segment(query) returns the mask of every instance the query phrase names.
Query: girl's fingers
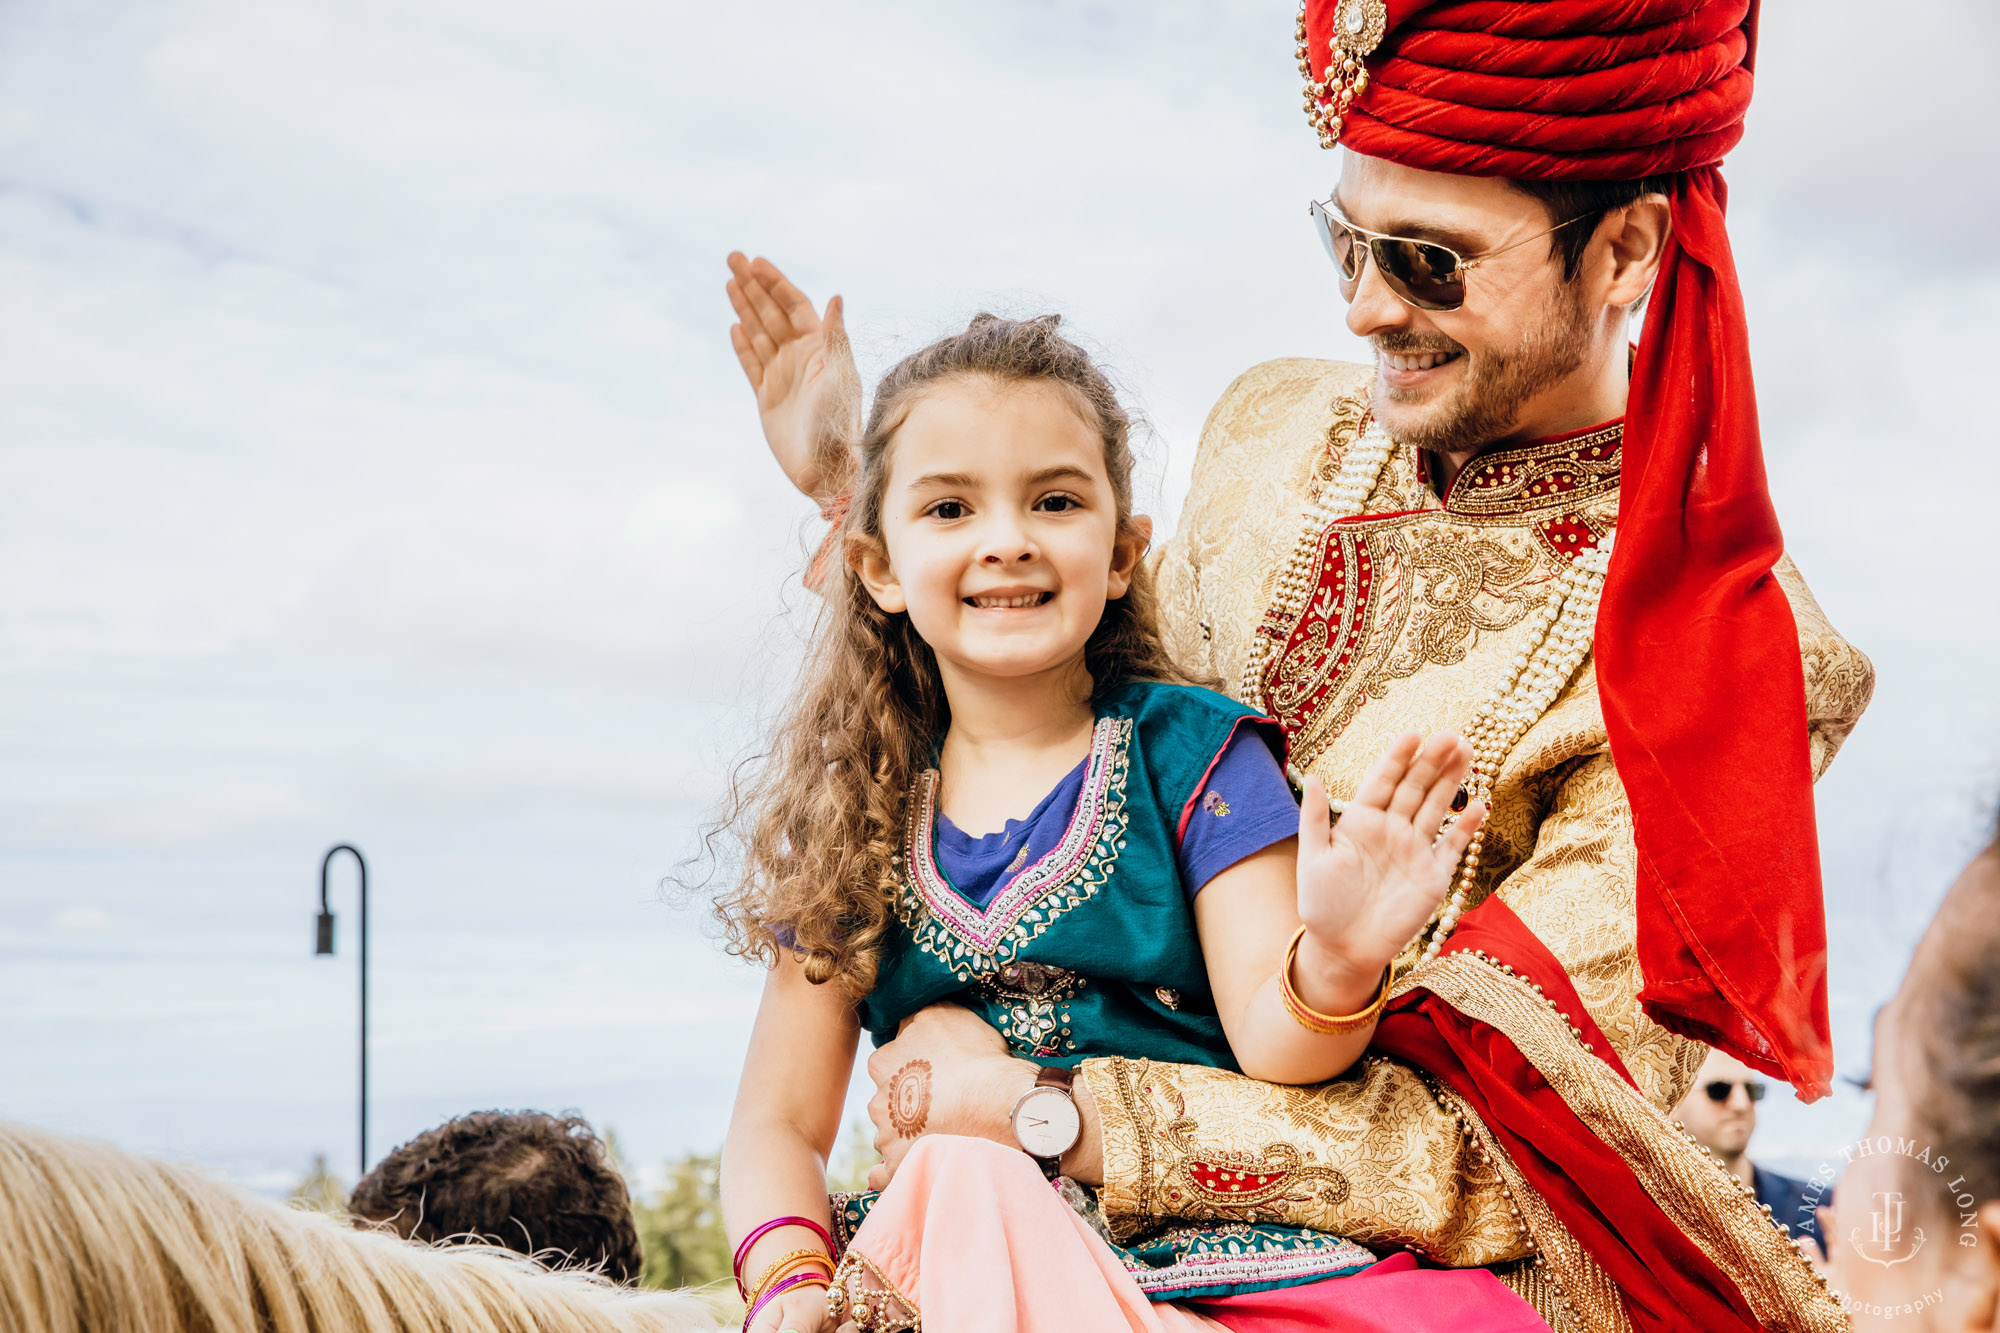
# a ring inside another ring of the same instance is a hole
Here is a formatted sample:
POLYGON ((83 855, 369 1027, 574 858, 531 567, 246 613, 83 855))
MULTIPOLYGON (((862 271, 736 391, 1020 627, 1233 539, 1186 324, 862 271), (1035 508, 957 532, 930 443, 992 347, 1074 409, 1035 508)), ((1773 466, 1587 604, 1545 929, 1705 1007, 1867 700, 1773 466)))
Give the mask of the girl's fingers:
POLYGON ((1420 737, 1416 731, 1406 731, 1396 737, 1363 777, 1350 804, 1385 809, 1420 745, 1420 737))
POLYGON ((1413 821, 1419 832, 1434 836, 1448 813, 1471 764, 1471 746, 1459 738, 1449 737, 1453 743, 1441 756, 1442 761, 1432 780, 1413 821))
POLYGON ((774 341, 782 343, 800 336, 785 311, 773 295, 771 289, 759 275, 754 265, 751 274, 742 284, 744 292, 774 341))
POLYGON ((750 300, 741 282, 733 277, 726 287, 732 304, 751 343, 761 357, 768 361, 776 356, 777 346, 756 307, 750 300))
POLYGON ((1304 781, 1301 798, 1299 844, 1299 859, 1302 864, 1324 853, 1331 841, 1330 808, 1325 786, 1317 776, 1307 776, 1304 781))
POLYGON ((1438 843, 1438 849, 1447 865, 1447 873, 1462 858, 1474 835, 1483 823, 1488 809, 1484 803, 1475 802, 1466 809, 1455 824, 1443 834, 1438 843))
POLYGON ((792 327, 800 332, 811 332, 820 322, 812 301, 769 260, 759 256, 751 265, 752 274, 782 309, 792 327))
POLYGON ((851 355, 846 351, 848 340, 844 325, 844 306, 842 297, 836 293, 828 302, 821 326, 829 360, 840 355, 851 355))
POLYGON ((764 371, 764 361, 755 352, 740 323, 730 327, 731 343, 753 389, 760 389, 764 371))
POLYGON ((1388 806, 1389 813, 1403 819, 1413 819, 1441 769, 1459 742, 1457 736, 1440 732, 1423 743, 1397 784, 1388 806))

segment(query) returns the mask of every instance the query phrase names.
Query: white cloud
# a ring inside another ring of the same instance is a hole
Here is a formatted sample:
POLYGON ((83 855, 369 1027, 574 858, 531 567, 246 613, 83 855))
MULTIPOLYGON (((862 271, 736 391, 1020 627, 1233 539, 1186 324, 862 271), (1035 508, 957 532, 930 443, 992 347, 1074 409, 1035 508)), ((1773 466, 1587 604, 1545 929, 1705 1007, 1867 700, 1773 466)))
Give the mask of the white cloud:
MULTIPOLYGON (((39 831, 53 839, 90 846, 166 848, 203 844, 277 824, 297 825, 301 816, 313 812, 314 804, 299 791, 278 785, 249 781, 232 781, 213 786, 162 792, 145 796, 54 804, 37 821, 39 831)), ((59 915, 54 922, 63 929, 78 929, 76 922, 96 909, 79 909, 59 915)))
POLYGON ((97 933, 113 928, 114 919, 101 908, 82 906, 62 910, 50 918, 49 927, 56 931, 70 933, 97 933))

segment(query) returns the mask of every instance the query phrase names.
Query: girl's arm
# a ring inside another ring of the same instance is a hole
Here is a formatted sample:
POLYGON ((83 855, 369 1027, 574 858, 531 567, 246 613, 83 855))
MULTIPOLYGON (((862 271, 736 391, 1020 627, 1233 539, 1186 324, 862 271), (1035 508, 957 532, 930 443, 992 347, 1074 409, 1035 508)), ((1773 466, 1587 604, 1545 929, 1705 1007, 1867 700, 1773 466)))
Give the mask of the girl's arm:
MULTIPOLYGON (((781 1216, 802 1216, 828 1226, 827 1160, 837 1140, 860 1029, 855 1007, 834 984, 815 985, 806 980, 803 965, 786 951, 771 970, 761 1000, 723 1152, 721 1190, 725 1226, 732 1248, 764 1222, 781 1216)), ((823 1327, 826 1291, 808 1286, 784 1293, 760 1314, 752 1333, 784 1329, 813 1333, 823 1327)), ((747 1285, 785 1255, 825 1246, 809 1228, 788 1225, 764 1234, 745 1258, 741 1273, 747 1285)))
POLYGON ((1413 731, 1398 738, 1365 776, 1338 825, 1331 827, 1326 791, 1317 778, 1308 778, 1300 815, 1300 835, 1245 858, 1210 879, 1194 900, 1196 924, 1218 1010, 1233 1053, 1246 1075, 1272 1083, 1311 1084, 1334 1078, 1358 1060, 1373 1034, 1374 1023, 1335 1035, 1316 1035, 1291 1016, 1280 997, 1279 971, 1293 935, 1305 924, 1290 979, 1304 1005, 1326 1015, 1349 1015, 1367 1009, 1379 993, 1386 967, 1427 923, 1448 889, 1460 855, 1484 816, 1483 807, 1473 806, 1440 839, 1436 833, 1471 762, 1471 748, 1457 736, 1437 735, 1424 745, 1413 731))

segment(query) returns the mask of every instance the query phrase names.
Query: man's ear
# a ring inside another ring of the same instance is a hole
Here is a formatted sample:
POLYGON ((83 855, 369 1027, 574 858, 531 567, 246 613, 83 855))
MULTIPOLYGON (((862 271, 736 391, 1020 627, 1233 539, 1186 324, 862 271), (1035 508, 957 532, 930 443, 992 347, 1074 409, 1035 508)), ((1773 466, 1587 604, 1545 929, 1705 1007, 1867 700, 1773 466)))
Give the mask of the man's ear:
POLYGON ((1644 296, 1658 273, 1671 232, 1671 203, 1664 194, 1648 194, 1607 216, 1601 226, 1605 253, 1599 262, 1606 282, 1604 304, 1628 308, 1644 296))
POLYGON ((879 608, 890 615, 907 611, 907 599, 889 561, 886 548, 878 538, 860 533, 851 533, 846 537, 844 553, 848 563, 879 608))
POLYGON ((1136 567, 1150 545, 1153 531, 1153 523, 1149 516, 1135 515, 1128 519, 1115 539, 1108 588, 1109 598, 1114 600, 1123 597, 1130 587, 1136 567))

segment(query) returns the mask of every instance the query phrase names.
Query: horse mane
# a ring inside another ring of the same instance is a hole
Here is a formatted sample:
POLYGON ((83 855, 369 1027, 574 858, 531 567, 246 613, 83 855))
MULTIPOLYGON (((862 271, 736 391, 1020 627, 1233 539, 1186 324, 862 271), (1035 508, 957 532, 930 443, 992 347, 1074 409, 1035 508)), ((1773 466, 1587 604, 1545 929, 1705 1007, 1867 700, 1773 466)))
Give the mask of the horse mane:
POLYGON ((636 1333, 694 1333, 718 1328, 715 1313, 693 1294, 630 1291, 588 1272, 549 1272, 527 1258, 489 1246, 436 1247, 403 1240, 386 1231, 350 1229, 332 1218, 274 1204, 185 1167, 140 1157, 103 1143, 0 1121, 0 1310, 8 1311, 7 1327, 31 1333, 89 1333, 122 1327, 156 1333, 636 1333))

